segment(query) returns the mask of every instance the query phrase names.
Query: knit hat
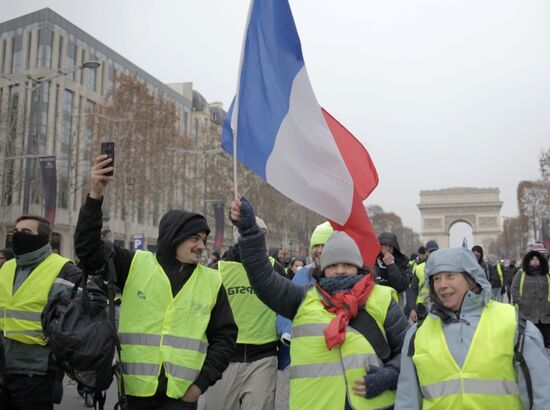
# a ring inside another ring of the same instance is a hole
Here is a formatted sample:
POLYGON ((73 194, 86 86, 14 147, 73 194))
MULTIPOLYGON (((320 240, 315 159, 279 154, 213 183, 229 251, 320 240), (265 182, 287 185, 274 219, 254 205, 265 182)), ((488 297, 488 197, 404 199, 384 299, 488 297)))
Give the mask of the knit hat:
POLYGON ((260 229, 261 230, 265 231, 265 235, 266 234, 268 233, 268 229, 266 223, 260 218, 256 216, 256 223, 260 229))
POLYGON ((346 263, 354 265, 360 268, 363 266, 363 259, 355 241, 344 232, 340 231, 335 231, 330 236, 326 242, 323 249, 320 260, 320 267, 322 271, 329 266, 340 263, 346 263))
POLYGON ((436 251, 440 248, 435 240, 428 240, 425 247, 427 252, 431 253, 436 251))
POLYGON ((330 223, 327 221, 315 227, 311 236, 310 243, 310 247, 312 250, 314 246, 319 245, 325 245, 329 237, 333 233, 333 229, 330 223))
MULTIPOLYGON (((268 232, 269 232, 266 224, 261 218, 257 217, 256 218, 256 223, 259 228, 264 231, 265 231, 266 236, 268 232)), ((234 225, 233 230, 233 237, 234 243, 238 243, 239 237, 240 235, 237 228, 234 225)))
POLYGON ((200 232, 204 231, 209 236, 210 230, 205 218, 199 214, 195 214, 183 224, 180 228, 175 234, 173 239, 171 242, 172 249, 176 249, 177 246, 186 239, 200 232))

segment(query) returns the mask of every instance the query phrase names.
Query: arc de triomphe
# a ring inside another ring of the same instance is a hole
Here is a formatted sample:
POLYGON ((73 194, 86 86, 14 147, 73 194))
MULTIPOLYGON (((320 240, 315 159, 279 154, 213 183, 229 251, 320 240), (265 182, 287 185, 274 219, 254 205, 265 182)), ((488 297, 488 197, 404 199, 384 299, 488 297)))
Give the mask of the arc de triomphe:
POLYGON ((487 251, 490 242, 495 239, 502 230, 501 225, 500 210, 502 206, 499 196, 499 188, 473 188, 462 187, 437 190, 420 191, 420 203, 417 205, 421 213, 421 236, 424 243, 430 239, 436 240, 441 248, 449 247, 449 230, 456 222, 464 222, 472 227, 474 244, 469 244, 470 248, 475 244, 480 245, 487 251))

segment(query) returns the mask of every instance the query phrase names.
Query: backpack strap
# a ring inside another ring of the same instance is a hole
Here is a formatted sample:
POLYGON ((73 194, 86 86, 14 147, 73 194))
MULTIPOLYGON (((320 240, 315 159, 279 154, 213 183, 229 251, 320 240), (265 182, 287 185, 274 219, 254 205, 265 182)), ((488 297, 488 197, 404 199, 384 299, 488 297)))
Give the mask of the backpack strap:
MULTIPOLYGON (((391 349, 384 335, 373 317, 364 308, 360 308, 356 317, 349 322, 349 326, 353 327, 357 331, 366 338, 373 348, 377 356, 384 362, 390 358, 391 354, 391 349)), ((321 292, 317 289, 319 295, 328 306, 332 306, 331 301, 321 292)))
POLYGON ((107 277, 109 308, 109 316, 111 324, 115 330, 115 343, 118 359, 113 367, 113 371, 118 382, 118 403, 115 404, 115 409, 127 410, 127 399, 126 397, 121 366, 121 346, 116 329, 115 306, 114 298, 116 293, 115 288, 116 268, 114 262, 114 244, 110 241, 104 241, 105 256, 106 258, 107 277))
POLYGON ((523 355, 523 351, 525 340, 525 333, 527 322, 526 318, 522 315, 518 315, 518 336, 516 345, 514 347, 514 361, 521 369, 525 379, 529 401, 529 409, 532 409, 533 403, 533 390, 532 381, 529 369, 524 359, 523 355))
POLYGON ((417 332, 423 323, 424 319, 425 321, 426 316, 421 318, 416 322, 416 328, 415 332, 411 335, 411 337, 409 341, 408 351, 407 356, 412 358, 415 352, 415 350, 414 343, 417 332))

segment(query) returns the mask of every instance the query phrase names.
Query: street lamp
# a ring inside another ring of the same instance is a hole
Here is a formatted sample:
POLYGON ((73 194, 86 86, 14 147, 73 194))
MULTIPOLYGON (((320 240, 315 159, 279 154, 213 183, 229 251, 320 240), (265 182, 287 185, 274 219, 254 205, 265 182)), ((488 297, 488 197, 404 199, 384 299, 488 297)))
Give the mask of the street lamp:
POLYGON ((36 109, 33 109, 33 93, 48 82, 76 71, 84 69, 89 69, 94 70, 102 64, 98 61, 90 60, 76 66, 64 69, 60 69, 51 71, 34 76, 30 74, 24 74, 23 76, 2 74, 2 78, 12 82, 13 85, 21 85, 27 90, 27 98, 30 98, 30 107, 26 146, 25 165, 23 200, 22 214, 26 216, 29 212, 31 174, 31 162, 36 156, 32 154, 32 129, 33 119, 36 109), (27 81, 30 83, 28 86, 27 81))

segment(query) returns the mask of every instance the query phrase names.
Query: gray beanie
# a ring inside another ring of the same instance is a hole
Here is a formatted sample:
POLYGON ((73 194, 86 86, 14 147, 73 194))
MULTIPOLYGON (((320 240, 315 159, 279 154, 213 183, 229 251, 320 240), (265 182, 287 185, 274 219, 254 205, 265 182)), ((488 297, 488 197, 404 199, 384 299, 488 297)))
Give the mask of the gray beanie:
POLYGON ((358 247, 353 239, 344 232, 340 231, 334 231, 328 239, 323 249, 320 260, 320 266, 322 271, 329 266, 339 263, 346 263, 354 265, 360 268, 363 266, 363 259, 358 247))

